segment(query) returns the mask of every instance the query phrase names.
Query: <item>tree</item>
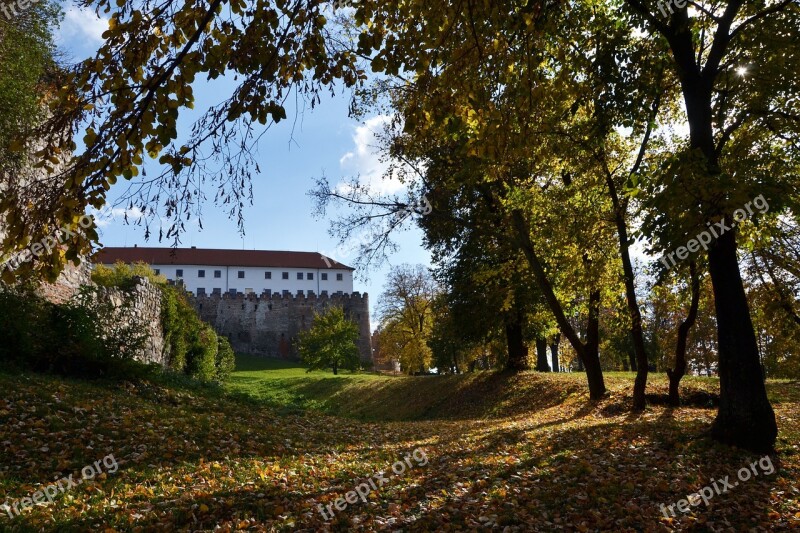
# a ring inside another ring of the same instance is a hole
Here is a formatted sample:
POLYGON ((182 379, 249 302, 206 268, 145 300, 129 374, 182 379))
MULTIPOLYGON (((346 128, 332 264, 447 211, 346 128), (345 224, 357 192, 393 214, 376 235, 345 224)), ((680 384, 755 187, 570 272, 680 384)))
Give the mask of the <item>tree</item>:
MULTIPOLYGON (((46 141, 41 128, 48 115, 48 107, 62 75, 55 46, 53 33, 62 16, 59 6, 49 0, 34 3, 17 13, 12 22, 0 16, 0 270, 0 279, 6 282, 24 278, 32 263, 25 263, 8 270, 3 263, 18 251, 29 245, 32 239, 27 227, 32 206, 36 205, 43 195, 57 195, 62 185, 48 178, 46 174, 30 168, 37 161, 32 152, 46 141), (20 224, 27 228, 20 231, 20 224)), ((47 272, 48 262, 38 262, 38 266, 47 272)), ((55 280, 55 272, 50 272, 50 278, 55 280)))
POLYGON ((681 322, 678 331, 675 352, 675 365, 673 369, 667 369, 669 381, 669 399, 670 405, 676 406, 680 405, 679 387, 680 381, 685 374, 687 366, 686 357, 686 350, 689 333, 696 322, 700 296, 700 274, 698 271, 696 263, 692 261, 689 266, 690 274, 690 286, 691 300, 688 312, 685 319, 681 322))
POLYGON ((688 144, 676 159, 661 185, 659 199, 665 217, 683 209, 684 228, 691 235, 711 224, 732 229, 717 237, 708 249, 709 274, 712 282, 718 329, 720 392, 720 408, 711 431, 717 440, 761 452, 772 450, 777 434, 776 420, 761 377, 757 342, 738 262, 734 211, 761 192, 769 196, 772 209, 779 210, 796 195, 796 170, 800 153, 792 140, 800 133, 800 105, 794 73, 800 66, 800 46, 797 39, 800 11, 792 0, 774 2, 733 0, 719 3, 708 2, 700 9, 677 8, 665 21, 640 0, 624 0, 629 8, 669 48, 672 68, 680 88, 689 128, 688 144), (759 76, 748 76, 748 65, 780 65, 774 70, 765 69, 759 76))
MULTIPOLYGON (((80 6, 109 15, 109 28, 96 55, 73 66, 54 85, 47 123, 40 129, 44 146, 29 143, 33 164, 44 171, 57 190, 33 205, 0 203, 0 211, 7 217, 10 234, 27 236, 33 242, 42 241, 53 229, 72 224, 90 208, 100 209, 108 200, 106 191, 121 178, 132 183, 118 201, 126 207, 138 207, 146 215, 141 221, 149 238, 153 220, 160 219, 157 235, 177 243, 188 219, 199 218, 207 187, 216 187, 215 202, 243 224, 242 211, 251 197, 250 179, 260 171, 252 154, 265 128, 287 118, 285 103, 288 98, 315 107, 323 94, 354 86, 366 77, 354 54, 338 45, 330 23, 332 3, 327 0, 257 0, 249 3, 214 0, 201 5, 181 1, 81 0, 80 6), (210 82, 224 76, 235 82, 232 90, 194 122, 186 139, 178 136, 178 122, 194 105, 193 84, 200 79, 210 82), (144 167, 149 158, 157 170, 144 178, 144 167)), ((66 262, 88 254, 99 237, 92 227, 71 237, 66 254, 51 253, 48 261, 35 262, 35 268, 47 266, 56 275, 66 262)), ((4 251, 9 252, 25 247, 17 237, 4 243, 4 251)), ((26 67, 20 66, 13 73, 22 75, 26 67)))
POLYGON ((311 328, 299 334, 299 352, 304 363, 309 366, 308 371, 331 368, 335 376, 341 368, 356 372, 360 366, 360 360, 358 346, 359 332, 357 324, 347 319, 342 308, 333 306, 315 315, 311 328))
POLYGON ((26 155, 18 145, 31 136, 46 118, 47 103, 41 95, 51 94, 58 69, 53 32, 61 17, 59 6, 49 0, 35 3, 14 17, 13 23, 4 20, 0 21, 0 176, 3 184, 22 169, 26 155))
MULTIPOLYGON (((501 172, 518 162, 514 150, 527 144, 508 136, 510 126, 518 126, 517 135, 526 141, 535 137, 539 147, 548 143, 539 136, 541 122, 527 120, 531 111, 560 120, 582 110, 594 118, 601 112, 579 93, 568 111, 553 105, 559 101, 547 90, 557 76, 544 77, 528 68, 550 60, 546 53, 536 54, 554 42, 552 64, 567 64, 564 50, 577 49, 590 63, 582 79, 596 86, 602 98, 613 103, 627 99, 628 105, 612 105, 600 131, 618 131, 636 124, 621 112, 642 101, 652 101, 654 92, 666 86, 665 104, 671 116, 684 105, 689 125, 688 138, 675 155, 666 150, 648 151, 658 226, 646 226, 643 235, 654 242, 658 231, 666 234, 661 252, 680 245, 711 224, 731 228, 735 210, 764 189, 778 210, 796 199, 797 146, 792 140, 800 129, 800 101, 793 75, 800 63, 797 40, 798 14, 796 2, 705 2, 676 10, 668 20, 662 20, 641 0, 626 0, 630 13, 621 12, 609 3, 585 5, 511 5, 502 2, 480 5, 452 4, 429 6, 416 2, 388 3, 356 15, 371 21, 362 51, 380 50, 373 60, 373 69, 415 80, 406 89, 413 113, 403 113, 407 131, 417 133, 432 123, 448 134, 463 124, 470 133, 474 151, 485 156, 501 172), (612 45, 619 31, 628 42, 650 44, 649 53, 638 54, 631 48, 618 53, 612 45), (775 65, 770 75, 747 77, 745 65, 775 65), (409 18, 434 21, 421 28, 407 26, 409 18), (665 78, 654 74, 649 65, 664 67, 665 78), (636 25, 637 18, 654 31, 649 35, 636 25), (385 40, 387 46, 375 46, 375 39, 385 40), (562 114, 547 115, 553 107, 562 114)), ((721 402, 712 433, 718 440, 758 451, 771 450, 777 433, 775 418, 758 371, 757 346, 737 259, 736 230, 717 236, 707 251, 717 317, 721 402)), ((537 250, 526 241, 532 232, 523 211, 515 211, 516 225, 523 248, 564 333, 595 377, 594 338, 583 341, 569 331, 567 318, 558 312, 558 299, 547 289, 545 264, 537 250)), ((636 379, 637 398, 643 391, 643 380, 636 379)), ((600 299, 595 289, 590 300, 595 308, 600 299)), ((601 382, 596 379, 593 389, 601 391, 601 382)), ((548 127, 545 132, 568 133, 548 127)))
POLYGON ((424 374, 431 367, 432 355, 428 342, 433 328, 434 304, 438 291, 435 281, 428 270, 422 266, 399 265, 389 272, 384 291, 379 302, 379 311, 381 318, 381 348, 387 356, 400 362, 403 371, 411 374, 419 372, 424 374))
MULTIPOLYGON (((130 198, 151 216, 161 207, 170 223, 165 235, 176 239, 186 218, 195 215, 204 176, 218 185, 221 201, 239 214, 248 192, 254 124, 284 119, 283 101, 295 89, 314 105, 322 91, 358 84, 364 77, 356 58, 367 58, 373 70, 397 81, 398 119, 408 136, 429 141, 439 154, 411 152, 420 161, 466 162, 459 184, 442 176, 432 189, 479 191, 482 201, 495 210, 530 264, 531 272, 561 331, 586 368, 593 399, 605 393, 598 348, 600 307, 615 285, 606 280, 613 267, 620 266, 637 360, 635 407, 641 407, 648 368, 628 249, 634 236, 626 226, 634 211, 627 199, 646 189, 646 222, 637 233, 655 253, 670 252, 710 225, 734 227, 734 212, 748 200, 763 192, 775 212, 798 212, 797 180, 800 101, 794 75, 800 65, 797 36, 800 14, 795 0, 700 1, 660 19, 655 0, 622 0, 628 11, 611 2, 424 2, 420 0, 358 1, 353 17, 354 44, 332 32, 321 0, 258 0, 252 5, 214 0, 205 8, 172 0, 163 3, 97 0, 95 7, 112 12, 108 38, 97 57, 82 63, 63 86, 58 103, 72 111, 53 116, 54 126, 86 127, 85 147, 54 180, 64 186, 59 195, 25 210, 17 205, 9 215, 12 232, 41 240, 48 228, 82 215, 88 205, 99 207, 116 178, 134 179, 146 154, 160 162, 164 172, 147 180, 141 196, 130 198), (225 72, 236 73, 238 84, 230 98, 204 115, 185 142, 176 140, 179 111, 193 105, 191 84, 200 73, 213 80, 225 72), (578 221, 555 233, 546 209, 560 206, 578 221), (685 115, 690 130, 686 139, 671 139, 667 131, 685 115), (621 266, 607 256, 609 234, 616 240, 621 266), (587 320, 584 337, 572 325, 574 314, 587 320), (555 244, 568 244, 571 258, 560 256, 555 244), (659 142, 647 142, 650 132, 659 142)), ((778 430, 759 371, 758 346, 738 259, 740 241, 735 229, 714 238, 707 251, 717 326, 722 401, 712 434, 719 440, 759 451, 772 449, 778 430)), ((56 137, 40 154, 45 168, 76 145, 56 137)), ((90 231, 70 242, 70 257, 85 249, 95 236, 90 231)), ((389 217, 388 227, 396 227, 403 217, 389 217)), ((428 189, 424 172, 415 185, 428 189)))

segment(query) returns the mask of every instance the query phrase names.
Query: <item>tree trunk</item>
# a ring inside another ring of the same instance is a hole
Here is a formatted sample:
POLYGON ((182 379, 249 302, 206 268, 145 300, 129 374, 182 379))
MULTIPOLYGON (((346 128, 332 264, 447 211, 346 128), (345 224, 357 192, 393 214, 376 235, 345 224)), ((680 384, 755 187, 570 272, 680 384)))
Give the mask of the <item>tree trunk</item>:
POLYGON ((338 374, 338 366, 335 362, 333 365, 333 374, 336 375, 338 374))
POLYGON ((593 372, 600 375, 590 375, 587 371, 587 378, 591 399, 600 399, 606 392, 602 372, 599 364, 598 345, 596 338, 593 350, 587 349, 591 343, 592 320, 597 327, 599 312, 596 305, 591 304, 592 300, 596 297, 599 305, 600 292, 593 292, 590 296, 590 305, 589 332, 586 345, 581 341, 578 334, 569 322, 549 280, 543 265, 536 252, 530 237, 530 229, 521 211, 515 210, 511 215, 515 238, 525 254, 538 286, 542 293, 562 332, 575 350, 578 355, 579 365, 584 363, 584 358, 591 358, 593 353, 597 360, 597 365, 593 372))
POLYGON ((630 352, 629 350, 628 355, 628 360, 629 366, 631 371, 637 371, 636 355, 635 352, 630 352))
POLYGON ((517 371, 529 370, 530 366, 528 360, 528 349, 524 342, 522 318, 521 313, 517 311, 513 318, 506 318, 506 332, 508 351, 508 357, 506 366, 506 370, 517 371))
POLYGON ((537 338, 536 343, 537 355, 537 359, 536 370, 540 372, 549 372, 550 370, 547 359, 547 342, 545 338, 537 338))
POLYGON ((631 360, 631 367, 637 371, 633 394, 633 410, 638 411, 644 410, 646 403, 645 393, 649 367, 644 340, 641 313, 636 294, 635 277, 630 256, 627 223, 627 204, 619 198, 612 175, 607 175, 606 180, 614 209, 615 222, 617 230, 620 253, 623 269, 626 298, 631 324, 630 332, 632 339, 636 361, 631 360))
POLYGON ((551 356, 552 370, 554 372, 559 372, 560 370, 558 353, 560 340, 560 334, 554 335, 552 343, 550 345, 551 356))
POLYGON ((700 284, 699 275, 697 271, 696 263, 693 260, 690 264, 691 288, 691 300, 689 312, 686 318, 679 327, 678 333, 678 337, 676 345, 675 368, 671 370, 667 368, 667 372, 669 379, 669 404, 676 407, 680 406, 679 386, 680 382, 686 371, 686 350, 688 335, 696 320, 699 303, 700 291, 700 284))
POLYGON ((587 323, 587 341, 584 347, 584 352, 579 355, 584 364, 590 391, 590 398, 594 400, 600 399, 605 395, 606 389, 604 383, 604 379, 599 358, 599 309, 601 294, 598 289, 590 294, 589 303, 589 315, 587 323))
POLYGON ((756 340, 736 254, 737 247, 733 230, 719 236, 716 244, 709 249, 709 270, 714 291, 717 320, 719 355, 720 403, 718 414, 712 428, 712 436, 721 442, 737 446, 759 453, 772 452, 777 435, 776 418, 768 399, 764 382, 761 378, 761 370, 756 340))

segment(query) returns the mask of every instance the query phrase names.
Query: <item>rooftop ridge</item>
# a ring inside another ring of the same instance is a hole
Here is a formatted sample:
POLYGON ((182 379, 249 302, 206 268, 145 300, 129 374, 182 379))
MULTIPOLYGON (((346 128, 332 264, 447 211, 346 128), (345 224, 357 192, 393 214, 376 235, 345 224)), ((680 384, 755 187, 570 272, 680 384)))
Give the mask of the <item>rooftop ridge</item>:
POLYGON ((105 247, 98 250, 93 257, 95 263, 111 264, 119 262, 127 263, 142 262, 152 265, 221 266, 251 268, 287 268, 329 270, 347 270, 354 271, 355 269, 319 252, 267 250, 248 250, 213 248, 205 248, 141 247, 105 247))

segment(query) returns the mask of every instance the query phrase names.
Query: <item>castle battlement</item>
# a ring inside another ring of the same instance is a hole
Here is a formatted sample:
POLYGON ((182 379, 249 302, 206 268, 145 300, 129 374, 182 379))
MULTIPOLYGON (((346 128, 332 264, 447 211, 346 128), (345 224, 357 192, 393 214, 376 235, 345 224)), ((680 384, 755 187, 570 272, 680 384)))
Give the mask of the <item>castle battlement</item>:
POLYGON ((264 355, 292 359, 297 358, 296 342, 299 333, 312 325, 315 315, 332 305, 341 306, 347 317, 358 325, 360 335, 359 348, 363 361, 370 361, 372 356, 370 319, 368 294, 359 292, 347 293, 319 294, 309 291, 302 294, 274 293, 266 291, 260 293, 216 293, 195 295, 189 292, 190 299, 203 320, 212 325, 216 331, 228 337, 235 351, 241 353, 264 355))
POLYGON ((196 295, 190 293, 193 299, 200 303, 226 301, 247 301, 257 303, 264 301, 269 302, 280 302, 284 301, 299 302, 326 302, 346 301, 352 304, 358 304, 364 302, 368 302, 368 293, 361 293, 357 291, 352 293, 317 294, 312 291, 303 294, 279 293, 269 293, 265 291, 261 294, 252 293, 246 294, 238 292, 235 295, 231 293, 219 293, 219 292, 196 295))

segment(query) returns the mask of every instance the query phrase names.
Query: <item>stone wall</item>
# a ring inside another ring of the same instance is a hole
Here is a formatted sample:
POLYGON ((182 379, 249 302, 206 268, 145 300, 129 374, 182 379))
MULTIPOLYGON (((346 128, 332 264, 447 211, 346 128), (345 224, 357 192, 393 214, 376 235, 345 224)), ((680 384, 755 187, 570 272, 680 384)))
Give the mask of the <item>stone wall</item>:
POLYGON ((99 288, 100 294, 103 300, 111 303, 115 309, 114 316, 109 318, 114 322, 123 323, 137 328, 145 333, 147 338, 145 346, 141 352, 135 355, 136 360, 147 363, 154 363, 166 367, 169 361, 169 356, 164 337, 161 319, 162 299, 161 290, 146 278, 135 277, 136 284, 131 290, 123 290, 115 288, 99 288))
POLYGON ((260 295, 239 293, 235 296, 214 294, 194 297, 193 302, 203 320, 211 324, 217 332, 228 337, 235 352, 298 360, 296 345, 298 333, 310 327, 315 314, 330 306, 341 306, 347 317, 358 324, 360 332, 359 347, 362 361, 371 363, 372 357, 368 295, 356 292, 351 295, 302 295, 264 294, 260 295))
MULTIPOLYGON (((352 294, 315 295, 251 294, 213 294, 195 297, 187 293, 202 319, 213 327, 220 334, 228 337, 234 350, 238 353, 275 357, 292 360, 298 360, 296 345, 298 333, 310 327, 315 314, 330 306, 341 306, 347 317, 358 324, 360 333, 359 346, 362 362, 372 362, 372 349, 368 295, 356 292, 352 294)), ((135 324, 147 333, 148 339, 146 348, 136 356, 137 360, 166 366, 169 360, 161 322, 161 291, 146 278, 136 278, 137 285, 130 291, 99 288, 102 301, 110 302, 114 310, 107 323, 135 324)), ((41 294, 54 303, 66 303, 76 294, 81 286, 90 284, 91 269, 87 263, 77 267, 70 266, 54 284, 44 284, 40 289, 41 294)))
POLYGON ((96 288, 99 301, 97 307, 103 309, 101 319, 106 328, 129 326, 146 333, 147 338, 145 346, 134 358, 145 363, 155 363, 164 366, 168 365, 168 354, 166 350, 161 322, 161 290, 145 278, 135 277, 136 285, 130 290, 123 290, 115 288, 96 287, 91 280, 91 265, 85 262, 78 266, 69 263, 57 280, 53 283, 42 283, 38 289, 39 294, 52 303, 61 304, 69 302, 83 286, 91 286, 96 288))
POLYGON ((79 290, 81 286, 91 284, 91 266, 88 262, 84 262, 77 266, 68 262, 63 271, 54 283, 42 283, 39 287, 38 291, 40 295, 52 303, 61 304, 68 302, 79 290))

